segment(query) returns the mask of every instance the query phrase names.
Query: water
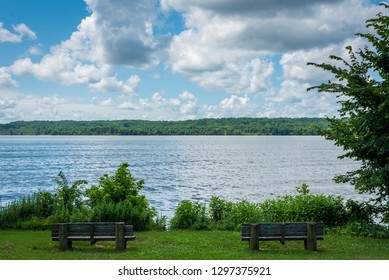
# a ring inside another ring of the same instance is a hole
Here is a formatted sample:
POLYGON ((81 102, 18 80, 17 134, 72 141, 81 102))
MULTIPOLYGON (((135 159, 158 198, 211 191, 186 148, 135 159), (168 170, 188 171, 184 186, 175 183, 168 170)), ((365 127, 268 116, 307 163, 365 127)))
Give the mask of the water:
POLYGON ((228 136, 92 136, 0 136, 0 198, 3 205, 22 196, 29 195, 38 190, 54 191, 56 185, 52 179, 62 170, 70 182, 80 179, 86 179, 90 185, 98 183, 98 179, 105 173, 113 174, 122 162, 128 162, 135 178, 145 180, 145 187, 142 192, 161 214, 171 217, 174 209, 181 200, 186 199, 208 202, 212 196, 219 196, 223 199, 234 201, 246 199, 252 202, 257 202, 287 194, 296 194, 295 186, 307 183, 313 193, 340 195, 345 198, 361 199, 361 195, 356 194, 352 186, 345 184, 336 184, 331 179, 335 176, 357 168, 358 164, 350 160, 341 160, 336 157, 343 153, 341 149, 320 137, 308 136, 287 137, 283 136, 256 137, 228 136))

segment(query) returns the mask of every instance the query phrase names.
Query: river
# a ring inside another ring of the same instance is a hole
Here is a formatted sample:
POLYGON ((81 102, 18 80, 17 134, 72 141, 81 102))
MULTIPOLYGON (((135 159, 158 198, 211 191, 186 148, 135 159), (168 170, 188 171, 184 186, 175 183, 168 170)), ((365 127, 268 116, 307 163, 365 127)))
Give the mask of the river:
POLYGON ((0 203, 4 205, 22 196, 29 195, 38 190, 53 191, 56 186, 52 179, 62 170, 70 182, 80 179, 86 179, 90 185, 98 183, 98 179, 105 173, 113 174, 122 162, 128 162, 135 178, 145 180, 145 186, 142 192, 160 214, 170 217, 180 200, 187 199, 208 202, 212 196, 219 196, 224 199, 234 201, 245 199, 252 202, 258 202, 287 194, 296 194, 295 187, 304 183, 309 185, 312 193, 331 195, 340 195, 345 198, 361 199, 361 195, 355 192, 353 186, 334 183, 332 179, 336 174, 343 174, 358 167, 358 163, 350 160, 341 160, 337 158, 342 152, 341 148, 318 136, 131 136, 0 136, 0 203))

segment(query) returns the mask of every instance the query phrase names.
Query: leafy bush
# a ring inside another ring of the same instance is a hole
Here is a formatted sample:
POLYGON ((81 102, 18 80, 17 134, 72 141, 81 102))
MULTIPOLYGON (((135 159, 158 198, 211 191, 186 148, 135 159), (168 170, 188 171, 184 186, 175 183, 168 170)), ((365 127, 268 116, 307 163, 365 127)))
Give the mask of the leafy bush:
POLYGON ((274 199, 268 199, 261 203, 251 203, 245 200, 236 203, 223 201, 218 197, 212 197, 210 205, 210 215, 217 228, 222 229, 235 229, 240 227, 242 223, 251 222, 295 222, 320 221, 329 226, 344 225, 348 220, 348 213, 343 203, 341 197, 318 195, 311 195, 308 185, 304 184, 295 188, 299 194, 295 196, 288 195, 274 199))
POLYGON ((347 210, 347 215, 350 222, 365 223, 369 224, 374 222, 373 221, 373 217, 376 211, 376 209, 371 205, 366 202, 360 202, 349 199, 348 201, 347 199, 345 206, 347 210))
POLYGON ((85 201, 83 186, 88 183, 84 180, 77 180, 70 186, 68 180, 62 172, 53 180, 57 185, 54 194, 46 192, 39 191, 28 197, 23 197, 0 210, 0 229, 10 228, 17 229, 42 229, 49 228, 50 224, 58 222, 99 221, 123 221, 134 226, 136 230, 148 229, 155 225, 153 218, 157 215, 156 209, 150 206, 145 196, 138 193, 143 187, 143 180, 136 181, 132 176, 128 168, 128 163, 123 163, 116 172, 114 176, 110 176, 105 174, 101 177, 99 185, 86 190, 89 200, 85 201))
POLYGON ((140 196, 137 200, 125 200, 117 203, 107 202, 102 202, 96 205, 91 209, 90 216, 90 222, 125 222, 126 224, 130 224, 134 226, 134 230, 146 230, 151 228, 153 224, 153 219, 157 214, 155 209, 149 206, 147 201, 144 196, 140 196))
POLYGON ((215 217, 215 213, 217 213, 218 219, 213 220, 215 227, 219 229, 230 230, 234 230, 240 227, 242 223, 253 222, 253 221, 257 222, 262 221, 261 213, 260 204, 255 203, 251 203, 245 200, 237 202, 228 202, 224 201, 217 197, 212 197, 210 205, 210 212, 213 213, 213 217, 215 217))
POLYGON ((74 182, 71 186, 68 185, 68 181, 66 177, 62 171, 61 171, 56 178, 53 179, 57 185, 55 197, 56 198, 57 210, 60 214, 65 215, 70 219, 74 211, 81 211, 84 205, 83 202, 83 191, 82 189, 83 185, 87 184, 87 181, 83 180, 78 180, 74 182))
POLYGON ((153 227, 154 230, 159 231, 166 231, 168 227, 168 223, 167 218, 166 216, 160 216, 158 215, 155 219, 153 227))
POLYGON ((294 196, 287 195, 274 200, 266 200, 261 205, 261 209, 264 216, 264 220, 272 222, 296 222, 311 221, 322 222, 328 226, 344 225, 348 220, 347 212, 342 202, 342 198, 340 197, 317 195, 302 194, 294 196))
POLYGON ((95 222, 110 221, 122 221, 133 225, 135 230, 141 230, 150 229, 154 223, 153 219, 157 214, 156 209, 150 206, 145 196, 138 193, 144 186, 144 181, 142 180, 137 181, 128 169, 129 165, 128 163, 122 163, 113 176, 105 174, 101 177, 98 185, 93 185, 90 189, 86 190, 86 195, 89 200, 87 202, 91 209, 91 215, 90 220, 95 222))
POLYGON ((86 190, 86 195, 89 199, 88 203, 92 207, 100 203, 118 203, 129 199, 130 200, 134 198, 139 196, 139 192, 144 186, 144 180, 137 181, 132 175, 128 169, 129 165, 128 163, 122 163, 118 169, 113 176, 109 176, 108 174, 104 174, 100 179, 98 185, 93 185, 90 189, 86 190))
POLYGON ((174 217, 170 221, 170 225, 172 229, 194 229, 199 230, 210 229, 211 225, 210 223, 211 221, 207 212, 206 206, 198 202, 192 202, 188 200, 182 200, 179 204, 175 211, 174 217))

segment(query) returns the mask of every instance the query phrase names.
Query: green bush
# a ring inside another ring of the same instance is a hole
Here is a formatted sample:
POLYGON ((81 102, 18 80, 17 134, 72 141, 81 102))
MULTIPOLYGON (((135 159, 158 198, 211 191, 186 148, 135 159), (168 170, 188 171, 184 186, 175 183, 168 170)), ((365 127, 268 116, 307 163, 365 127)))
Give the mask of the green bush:
POLYGON ((128 163, 122 163, 113 176, 105 174, 101 177, 98 185, 94 185, 90 189, 86 190, 87 202, 91 209, 91 215, 90 220, 96 222, 122 221, 133 225, 135 230, 143 230, 150 229, 154 224, 153 218, 156 217, 157 213, 156 209, 150 206, 145 196, 140 194, 139 192, 144 186, 144 181, 142 180, 137 181, 128 169, 129 165, 128 163))
POLYGON ((13 229, 43 229, 47 228, 47 221, 49 217, 51 217, 56 210, 56 201, 55 196, 47 192, 39 191, 31 196, 23 197, 18 200, 11 203, 4 207, 0 212, 0 229, 12 228, 13 229))
POLYGON ((229 230, 239 228, 242 223, 253 222, 306 222, 313 221, 322 222, 328 226, 342 225, 348 222, 348 217, 349 213, 344 205, 341 197, 318 195, 311 195, 308 185, 304 184, 295 188, 299 194, 294 196, 288 195, 280 197, 276 199, 268 199, 261 203, 251 203, 245 200, 236 203, 224 201, 218 197, 212 197, 209 205, 211 218, 217 228, 229 230))
POLYGON ((47 192, 39 191, 28 197, 23 197, 16 201, 11 203, 0 210, 0 229, 48 229, 51 223, 64 222, 99 221, 103 222, 108 221, 123 221, 129 224, 133 224, 135 229, 140 230, 148 229, 156 225, 153 219, 157 214, 156 209, 150 206, 145 196, 138 193, 143 187, 143 180, 136 181, 132 176, 128 168, 128 163, 122 163, 113 177, 105 174, 101 177, 99 185, 90 188, 86 190, 87 197, 85 197, 83 187, 88 183, 84 180, 78 180, 69 186, 68 180, 62 172, 53 180, 57 185, 53 194, 47 192))
POLYGON ((144 180, 137 181, 132 175, 128 169, 129 165, 128 163, 122 163, 114 175, 111 176, 105 173, 100 179, 98 185, 94 185, 89 189, 86 190, 86 196, 89 200, 88 201, 89 205, 92 207, 100 203, 118 203, 126 200, 130 200, 134 198, 139 196, 139 192, 144 186, 144 180))
POLYGON ((153 229, 157 231, 166 231, 168 227, 168 223, 167 218, 166 216, 159 216, 159 215, 154 219, 153 229))
POLYGON ((135 200, 125 200, 117 203, 109 202, 102 202, 97 204, 91 209, 89 221, 94 222, 125 222, 126 224, 130 224, 134 226, 134 230, 147 230, 152 228, 154 224, 153 219, 157 213, 155 209, 149 206, 147 201, 144 196, 140 196, 135 200))
POLYGON ((373 206, 366 202, 360 202, 349 199, 348 201, 347 199, 345 206, 347 210, 347 215, 348 217, 350 222, 365 223, 373 223, 373 217, 376 211, 376 210, 373 206))
POLYGON ((296 189, 299 194, 295 196, 288 195, 272 200, 266 200, 261 205, 261 209, 265 220, 272 222, 308 222, 313 221, 318 222, 322 222, 327 226, 345 225, 348 221, 348 214, 340 196, 333 196, 315 195, 309 194, 309 189, 308 185, 304 184, 300 187, 296 187, 296 189))
POLYGON ((188 200, 184 200, 179 203, 177 208, 175 209, 175 213, 173 217, 170 221, 170 227, 173 229, 194 229, 199 230, 210 229, 211 225, 211 219, 210 219, 205 206, 199 202, 192 202, 188 200))
MULTIPOLYGON (((253 222, 258 222, 263 221, 261 213, 260 204, 256 203, 251 203, 246 200, 236 202, 223 202, 224 207, 221 213, 221 219, 214 221, 214 223, 217 229, 234 230, 240 228, 242 223, 253 222)), ((217 206, 217 204, 212 204, 212 201, 210 205, 211 211, 212 212, 216 210, 213 207, 217 206)))

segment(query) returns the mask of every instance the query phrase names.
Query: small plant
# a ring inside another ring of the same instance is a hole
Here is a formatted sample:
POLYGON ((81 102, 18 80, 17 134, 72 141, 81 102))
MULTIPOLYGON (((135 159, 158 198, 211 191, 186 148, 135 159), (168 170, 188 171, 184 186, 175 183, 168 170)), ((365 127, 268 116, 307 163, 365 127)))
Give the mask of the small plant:
POLYGON ((62 170, 58 175, 58 177, 54 178, 54 182, 57 183, 56 194, 55 196, 57 200, 57 206, 58 206, 56 215, 62 216, 61 222, 70 221, 70 217, 72 216, 73 212, 81 211, 83 206, 83 192, 82 187, 88 183, 84 180, 78 180, 74 182, 71 186, 68 185, 68 181, 62 170))
POLYGON ((168 226, 167 224, 167 220, 166 216, 160 216, 158 215, 155 220, 153 228, 157 231, 166 231, 168 226))
POLYGON ((223 200, 221 199, 217 196, 212 196, 211 199, 211 201, 209 205, 211 217, 213 221, 217 222, 222 220, 224 217, 227 206, 226 205, 227 203, 223 200))
POLYGON ((310 191, 309 188, 310 187, 306 184, 304 183, 300 186, 296 186, 296 189, 297 193, 301 194, 302 195, 308 195, 310 191))

